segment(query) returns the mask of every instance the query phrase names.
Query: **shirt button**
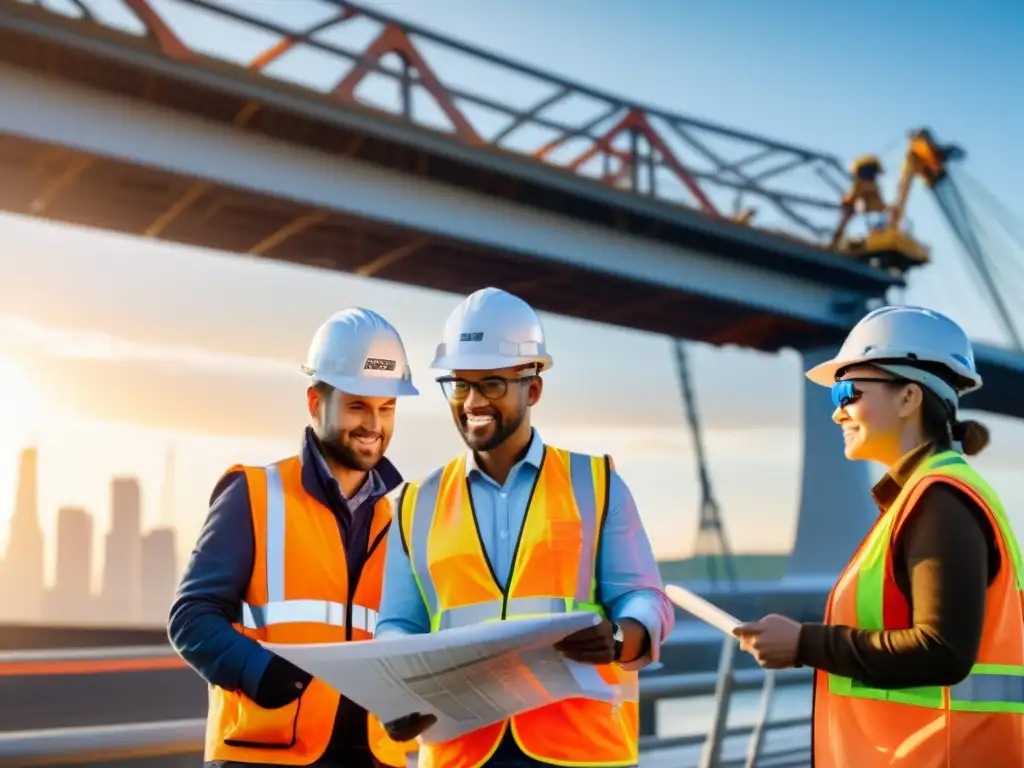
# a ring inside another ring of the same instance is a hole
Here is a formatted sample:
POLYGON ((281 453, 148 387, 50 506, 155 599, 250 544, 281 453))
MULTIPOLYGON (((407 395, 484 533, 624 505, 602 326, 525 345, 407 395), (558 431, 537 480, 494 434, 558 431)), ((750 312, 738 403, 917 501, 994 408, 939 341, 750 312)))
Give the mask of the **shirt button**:
POLYGON ((506 530, 502 530, 500 534, 501 539, 506 539, 508 536, 508 531, 506 530))
POLYGON ((507 497, 507 493, 503 491, 499 493, 499 496, 504 499, 505 498, 507 497))

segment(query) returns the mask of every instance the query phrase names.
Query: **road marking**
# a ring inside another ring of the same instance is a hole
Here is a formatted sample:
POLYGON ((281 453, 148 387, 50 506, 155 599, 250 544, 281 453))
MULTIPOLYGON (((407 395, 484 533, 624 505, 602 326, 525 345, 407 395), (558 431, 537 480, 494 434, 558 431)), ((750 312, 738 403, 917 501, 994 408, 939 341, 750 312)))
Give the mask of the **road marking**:
POLYGON ((43 675, 100 674, 115 672, 132 672, 184 668, 188 665, 177 655, 151 658, 87 660, 0 662, 0 677, 12 676, 43 675))

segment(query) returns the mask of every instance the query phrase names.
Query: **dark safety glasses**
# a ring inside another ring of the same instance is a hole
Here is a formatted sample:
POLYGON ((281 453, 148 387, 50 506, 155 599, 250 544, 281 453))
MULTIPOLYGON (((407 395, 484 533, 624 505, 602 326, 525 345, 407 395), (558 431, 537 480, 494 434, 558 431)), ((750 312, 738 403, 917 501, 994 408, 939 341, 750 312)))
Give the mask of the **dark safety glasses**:
POLYGON ((836 381, 831 388, 832 402, 836 408, 844 408, 854 403, 862 396, 863 392, 855 387, 856 382, 876 382, 891 385, 901 385, 906 382, 900 379, 882 378, 858 377, 836 381))
POLYGON ((471 382, 464 379, 453 377, 444 377, 437 379, 446 398, 452 403, 463 402, 474 388, 487 400, 496 400, 504 397, 510 384, 527 382, 536 377, 535 369, 524 369, 516 378, 508 378, 496 376, 488 377, 476 382, 471 382))

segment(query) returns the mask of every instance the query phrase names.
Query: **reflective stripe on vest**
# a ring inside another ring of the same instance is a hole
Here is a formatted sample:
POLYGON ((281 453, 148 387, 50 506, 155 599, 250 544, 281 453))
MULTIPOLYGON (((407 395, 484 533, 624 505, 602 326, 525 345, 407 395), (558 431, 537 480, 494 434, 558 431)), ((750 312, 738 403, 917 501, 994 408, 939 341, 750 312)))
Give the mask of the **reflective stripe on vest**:
MULTIPOLYGON (((886 573, 886 561, 898 516, 916 484, 926 477, 945 477, 965 483, 983 499, 999 528, 999 533, 1011 560, 1001 565, 1012 570, 1014 583, 1018 592, 1024 593, 1022 556, 999 498, 987 484, 959 454, 950 451, 937 454, 925 460, 904 487, 883 523, 877 526, 864 546, 856 579, 857 629, 878 630, 886 629, 883 616, 883 598, 886 580, 891 577, 886 573)), ((828 692, 838 696, 885 701, 926 708, 970 712, 998 712, 1024 714, 1024 665, 977 663, 966 679, 951 687, 934 686, 888 690, 874 688, 853 679, 828 674, 828 692)))
MULTIPOLYGON (((243 603, 242 623, 246 628, 261 629, 276 625, 295 623, 319 623, 345 628, 346 605, 343 603, 305 599, 279 601, 260 606, 253 606, 243 603)), ((373 634, 378 621, 378 612, 353 603, 351 627, 373 634)))
POLYGON ((424 481, 416 492, 409 551, 431 622, 433 631, 485 622, 512 616, 521 618, 578 611, 591 611, 604 615, 603 607, 593 602, 596 591, 595 568, 598 532, 598 492, 606 494, 606 489, 595 490, 594 457, 569 452, 569 469, 573 495, 579 511, 583 539, 577 571, 575 598, 549 597, 515 598, 457 607, 441 611, 435 585, 429 577, 429 554, 427 546, 443 473, 436 472, 424 481))
POLYGON ((979 712, 1000 712, 1024 714, 1024 667, 1005 665, 976 664, 966 679, 949 688, 937 687, 923 687, 888 690, 872 688, 857 681, 829 674, 829 692, 836 695, 892 702, 933 709, 946 709, 946 690, 949 696, 948 707, 952 711, 979 712))
MULTIPOLYGON (((279 469, 275 464, 265 468, 267 501, 266 524, 266 562, 267 604, 254 606, 242 601, 240 622, 248 629, 262 629, 276 625, 298 623, 316 623, 345 628, 346 607, 344 603, 310 599, 285 600, 285 495, 279 469)), ((351 627, 373 633, 378 620, 378 611, 353 603, 351 627)))

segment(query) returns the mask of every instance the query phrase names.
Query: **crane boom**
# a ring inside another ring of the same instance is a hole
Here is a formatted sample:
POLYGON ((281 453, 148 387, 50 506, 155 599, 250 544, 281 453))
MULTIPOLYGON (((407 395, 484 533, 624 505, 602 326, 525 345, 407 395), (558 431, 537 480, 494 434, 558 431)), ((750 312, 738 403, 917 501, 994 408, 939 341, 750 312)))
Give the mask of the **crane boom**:
POLYGON ((971 213, 950 170, 949 161, 965 159, 966 154, 960 146, 939 144, 928 128, 911 131, 893 205, 886 206, 877 179, 885 172, 881 162, 874 154, 859 158, 850 166, 854 181, 841 203, 841 215, 832 240, 832 248, 901 272, 930 261, 927 248, 909 235, 904 228, 907 204, 914 180, 920 178, 932 192, 944 218, 967 255, 1015 349, 1024 351, 1024 344, 999 286, 992 273, 993 258, 982 245, 971 213), (845 238, 846 227, 857 213, 878 217, 865 238, 855 240, 845 238))

